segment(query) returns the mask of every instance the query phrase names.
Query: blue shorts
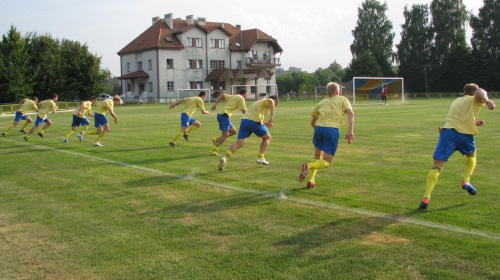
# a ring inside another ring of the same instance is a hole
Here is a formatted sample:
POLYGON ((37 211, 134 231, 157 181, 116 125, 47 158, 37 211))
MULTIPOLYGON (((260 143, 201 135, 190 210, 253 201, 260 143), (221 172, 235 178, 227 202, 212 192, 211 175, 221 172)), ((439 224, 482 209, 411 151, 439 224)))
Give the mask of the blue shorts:
POLYGON ((47 116, 45 119, 43 119, 38 116, 37 117, 37 118, 35 122, 35 126, 40 126, 41 124, 45 122, 46 123, 50 120, 47 116))
POLYGON ((256 136, 261 137, 265 135, 269 132, 266 126, 262 123, 261 123, 246 119, 242 119, 240 125, 238 136, 238 139, 244 139, 250 137, 253 132, 256 136))
POLYGON ((218 114, 217 117, 218 122, 219 124, 219 128, 221 131, 225 131, 229 132, 234 125, 233 124, 230 120, 229 116, 226 114, 220 115, 222 114, 218 114))
POLYGON ((102 127, 104 125, 109 123, 105 115, 99 113, 95 113, 94 115, 95 123, 95 127, 102 127))
POLYGON ((338 128, 328 127, 324 127, 316 126, 314 129, 314 134, 313 141, 314 147, 324 152, 335 156, 338 145, 339 137, 340 133, 338 128))
POLYGON ((475 138, 473 135, 460 133, 454 129, 448 129, 444 128, 441 132, 438 143, 435 150, 433 157, 435 159, 441 160, 446 162, 453 153, 458 150, 462 155, 470 154, 474 153, 476 149, 475 142, 475 138))
POLYGON ((23 115, 21 112, 17 111, 16 112, 14 121, 17 122, 21 122, 19 121, 24 120, 28 118, 28 114, 23 115))
POLYGON ((78 117, 75 115, 73 115, 73 121, 71 126, 73 127, 77 127, 81 125, 84 126, 90 125, 90 123, 88 119, 86 118, 82 118, 78 117))
POLYGON ((188 116, 187 114, 183 113, 181 115, 181 127, 188 127, 193 123, 197 120, 196 119, 188 116))

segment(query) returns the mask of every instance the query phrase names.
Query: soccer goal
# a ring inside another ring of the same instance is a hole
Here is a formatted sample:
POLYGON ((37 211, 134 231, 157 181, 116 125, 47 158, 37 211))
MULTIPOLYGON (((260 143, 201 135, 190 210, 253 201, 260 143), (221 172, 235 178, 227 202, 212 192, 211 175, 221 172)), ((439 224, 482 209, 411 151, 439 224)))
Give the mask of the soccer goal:
POLYGON ((354 77, 351 81, 341 84, 346 87, 346 92, 345 96, 350 100, 353 105, 378 105, 382 104, 382 98, 381 96, 383 87, 387 85, 387 104, 400 104, 404 103, 404 78, 400 77, 354 77))
POLYGON ((179 100, 188 97, 193 97, 198 96, 201 91, 205 91, 207 94, 207 98, 206 96, 205 102, 211 103, 211 101, 215 99, 212 95, 212 90, 210 89, 177 89, 176 92, 177 100, 179 100))
POLYGON ((244 89, 248 92, 247 99, 252 100, 258 100, 264 98, 266 98, 273 95, 278 96, 278 88, 277 84, 269 84, 267 85, 235 85, 231 86, 231 94, 236 94, 239 90, 244 89))
MULTIPOLYGON (((315 88, 314 99, 317 100, 322 99, 328 96, 328 94, 326 90, 326 86, 316 86, 315 88)), ((346 87, 344 86, 339 86, 341 96, 346 94, 346 87)))

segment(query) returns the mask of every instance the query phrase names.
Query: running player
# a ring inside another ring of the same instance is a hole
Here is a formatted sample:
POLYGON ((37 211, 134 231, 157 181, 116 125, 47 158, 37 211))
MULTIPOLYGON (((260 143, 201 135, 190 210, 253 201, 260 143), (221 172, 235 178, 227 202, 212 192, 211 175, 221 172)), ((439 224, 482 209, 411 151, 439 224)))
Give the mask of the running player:
POLYGON ((25 133, 26 133, 25 129, 32 121, 32 120, 27 113, 29 111, 39 111, 37 106, 36 103, 38 102, 38 98, 34 96, 33 96, 31 100, 30 100, 26 98, 21 100, 18 106, 18 111, 17 109, 13 124, 8 127, 2 134, 5 138, 6 136, 9 131, 17 126, 21 120, 25 120, 26 121, 20 132, 25 133))
POLYGON ((84 116, 86 111, 90 116, 94 117, 94 114, 90 111, 92 111, 92 105, 95 105, 97 102, 97 97, 91 97, 89 101, 81 102, 79 109, 74 112, 73 116, 72 127, 65 136, 62 140, 68 144, 70 135, 82 124, 82 129, 80 134, 77 134, 77 138, 78 136, 81 142, 84 140, 83 134, 90 126, 90 121, 84 116))
POLYGON ((45 124, 41 131, 37 134, 41 137, 44 138, 44 133, 46 129, 52 125, 52 121, 47 116, 49 112, 55 113, 57 109, 56 103, 54 103, 58 100, 58 96, 57 94, 53 94, 52 98, 41 102, 40 105, 36 121, 35 120, 35 125, 31 129, 24 137, 25 140, 28 141, 31 134, 35 132, 41 124, 45 122, 45 124))
POLYGON ((189 135, 201 126, 201 123, 194 118, 192 116, 198 107, 204 115, 210 113, 204 109, 204 100, 207 95, 205 91, 200 91, 198 97, 188 97, 180 100, 174 104, 169 107, 170 110, 185 102, 185 106, 181 115, 181 130, 169 143, 172 147, 176 147, 176 142, 183 136, 185 140, 189 142, 189 135))
POLYGON ((112 99, 106 99, 97 101, 97 107, 96 112, 94 115, 95 123, 95 127, 98 129, 86 133, 82 131, 79 137, 82 141, 85 135, 98 135, 98 136, 92 146, 103 146, 100 141, 110 130, 109 122, 105 114, 108 110, 114 119, 114 123, 118 123, 118 119, 114 111, 114 106, 118 106, 122 102, 121 98, 116 94, 112 99))

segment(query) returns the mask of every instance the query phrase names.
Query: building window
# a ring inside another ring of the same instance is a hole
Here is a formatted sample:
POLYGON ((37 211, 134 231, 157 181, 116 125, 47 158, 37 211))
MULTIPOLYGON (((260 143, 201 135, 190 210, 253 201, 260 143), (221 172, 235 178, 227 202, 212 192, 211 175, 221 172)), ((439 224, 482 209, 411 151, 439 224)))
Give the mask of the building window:
POLYGON ((225 61, 223 60, 210 60, 210 68, 213 69, 224 69, 225 67, 225 61))
POLYGON ((174 82, 172 81, 167 81, 167 91, 174 91, 174 82))
POLYGON ((139 61, 137 65, 137 67, 138 71, 144 70, 142 68, 142 61, 139 61))
POLYGON ((173 69, 174 67, 174 60, 172 59, 167 59, 166 61, 167 65, 167 69, 173 69))
POLYGON ((203 69, 203 61, 201 60, 194 60, 190 59, 189 61, 188 59, 188 69, 203 69))
POLYGON ((257 59, 258 59, 258 51, 252 51, 252 58, 257 59))
POLYGON ((149 82, 149 92, 153 92, 153 82, 149 82))
POLYGON ((226 90, 226 82, 224 81, 220 81, 219 84, 220 90, 226 90))
POLYGON ((128 61, 127 66, 127 72, 128 72, 132 71, 130 69, 130 64, 128 61))
POLYGON ((187 40, 187 47, 200 48, 202 48, 202 38, 194 38, 188 37, 187 40))
POLYGON ((225 40, 223 39, 210 39, 210 48, 215 48, 224 49, 225 47, 225 40))
POLYGON ((270 52, 266 51, 264 52, 263 53, 263 60, 269 62, 270 60, 270 52))
POLYGON ((199 89, 203 88, 203 81, 190 81, 189 84, 189 88, 192 89, 199 89))
POLYGON ((132 84, 129 82, 127 85, 127 91, 130 92, 132 91, 132 84))
POLYGON ((242 63, 242 61, 236 61, 236 65, 237 63, 236 68, 237 69, 241 69, 242 65, 241 67, 242 63))
POLYGON ((152 64, 153 66, 152 61, 152 60, 148 60, 148 69, 150 70, 154 69, 153 68, 152 64))
POLYGON ((251 93, 256 93, 256 86, 251 86, 251 93))

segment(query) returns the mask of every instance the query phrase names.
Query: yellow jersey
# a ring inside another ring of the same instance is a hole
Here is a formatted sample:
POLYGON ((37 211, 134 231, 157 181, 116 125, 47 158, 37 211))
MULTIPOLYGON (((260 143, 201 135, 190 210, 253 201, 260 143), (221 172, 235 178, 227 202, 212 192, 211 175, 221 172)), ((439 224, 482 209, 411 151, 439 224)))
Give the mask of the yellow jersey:
POLYGON ((204 105, 204 101, 199 97, 198 96, 196 97, 188 97, 183 100, 182 103, 186 103, 186 104, 183 110, 183 113, 187 114, 189 117, 193 117, 192 116, 198 107, 201 111, 205 111, 204 105))
POLYGON ((248 110, 242 118, 242 119, 246 119, 261 123, 263 123, 265 117, 269 112, 270 111, 269 102, 270 100, 274 105, 274 100, 270 98, 266 98, 258 101, 257 101, 250 106, 248 110))
POLYGON ((338 128, 345 127, 346 123, 343 117, 346 110, 351 109, 352 111, 352 106, 347 98, 343 96, 334 96, 325 98, 318 103, 315 107, 311 115, 312 117, 317 118, 316 126, 325 127, 329 127, 338 128))
POLYGON ((97 106, 96 113, 98 113, 104 115, 109 110, 114 108, 114 103, 112 99, 105 99, 97 102, 97 106))
POLYGON ((485 104, 477 101, 474 96, 465 95, 465 96, 458 98, 452 102, 446 120, 446 122, 443 128, 452 128, 459 132, 463 134, 476 135, 478 132, 475 120, 480 110, 485 104))
POLYGON ((29 111, 33 111, 37 109, 38 109, 36 103, 32 100, 28 99, 24 99, 24 101, 22 105, 21 106, 18 111, 22 113, 22 115, 24 115, 29 111))
POLYGON ((224 94, 224 100, 225 104, 219 112, 219 114, 226 114, 230 117, 233 115, 236 110, 247 110, 244 97, 239 94, 234 95, 224 94))
POLYGON ((38 115, 41 119, 45 119, 46 118, 48 113, 50 112, 55 113, 56 109, 56 103, 51 99, 47 100, 45 100, 40 103, 41 104, 39 110, 38 115))
POLYGON ((90 101, 84 101, 83 104, 83 111, 81 115, 79 115, 79 108, 75 111, 74 115, 81 118, 85 118, 85 113, 91 113, 92 107, 92 102, 90 101))

